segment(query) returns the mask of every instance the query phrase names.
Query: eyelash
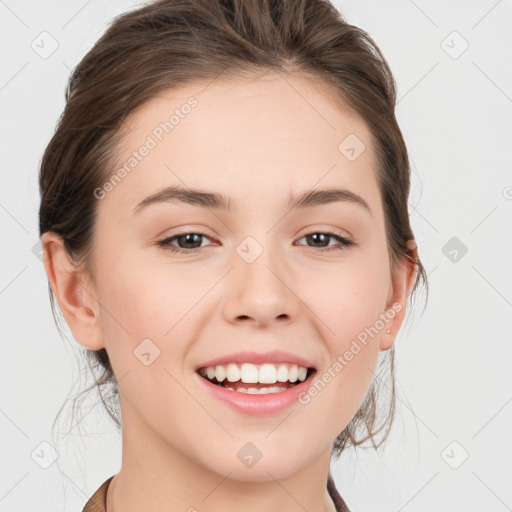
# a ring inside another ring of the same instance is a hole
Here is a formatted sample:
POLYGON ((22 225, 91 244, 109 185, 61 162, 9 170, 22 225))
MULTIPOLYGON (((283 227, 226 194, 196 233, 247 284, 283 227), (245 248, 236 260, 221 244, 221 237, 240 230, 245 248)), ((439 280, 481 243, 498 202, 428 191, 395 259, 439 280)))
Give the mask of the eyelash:
MULTIPOLYGON (((335 250, 343 250, 350 247, 359 245, 353 240, 339 235, 333 231, 328 230, 326 231, 313 231, 302 236, 301 239, 314 234, 323 234, 335 239, 341 244, 341 247, 318 248, 320 252, 329 252, 335 250)), ((204 234, 199 232, 185 232, 158 241, 157 244, 165 249, 174 253, 184 253, 188 254, 197 252, 201 247, 189 249, 182 249, 170 245, 171 241, 189 234, 195 234, 207 238, 211 238, 204 234)), ((313 247, 313 249, 318 249, 313 247)))

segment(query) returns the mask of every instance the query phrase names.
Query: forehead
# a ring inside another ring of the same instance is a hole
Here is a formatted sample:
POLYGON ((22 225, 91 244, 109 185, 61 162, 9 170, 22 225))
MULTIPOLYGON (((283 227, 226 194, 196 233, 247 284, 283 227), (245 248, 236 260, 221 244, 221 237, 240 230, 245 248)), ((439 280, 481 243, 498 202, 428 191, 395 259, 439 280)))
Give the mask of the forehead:
POLYGON ((175 89, 165 91, 148 101, 130 115, 124 124, 122 141, 119 146, 111 175, 124 166, 126 171, 122 180, 108 195, 108 203, 116 202, 115 209, 132 210, 142 199, 162 186, 171 185, 216 190, 230 197, 234 208, 248 204, 247 199, 259 195, 261 199, 283 201, 283 196, 318 187, 344 186, 363 196, 369 203, 379 201, 375 172, 375 162, 372 136, 363 120, 334 99, 335 90, 319 80, 270 72, 254 77, 233 77, 192 83, 175 89))

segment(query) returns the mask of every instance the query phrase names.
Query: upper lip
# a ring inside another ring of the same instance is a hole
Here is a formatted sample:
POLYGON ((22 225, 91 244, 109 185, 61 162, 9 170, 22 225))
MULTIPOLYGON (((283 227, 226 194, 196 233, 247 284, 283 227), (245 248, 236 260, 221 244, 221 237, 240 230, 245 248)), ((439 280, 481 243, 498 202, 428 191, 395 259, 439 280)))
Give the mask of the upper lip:
POLYGON ((196 367, 196 371, 199 369, 219 365, 224 365, 230 363, 251 363, 255 364, 272 363, 289 363, 308 368, 315 368, 312 362, 305 358, 289 352, 277 350, 267 352, 243 351, 225 355, 205 362, 196 367))

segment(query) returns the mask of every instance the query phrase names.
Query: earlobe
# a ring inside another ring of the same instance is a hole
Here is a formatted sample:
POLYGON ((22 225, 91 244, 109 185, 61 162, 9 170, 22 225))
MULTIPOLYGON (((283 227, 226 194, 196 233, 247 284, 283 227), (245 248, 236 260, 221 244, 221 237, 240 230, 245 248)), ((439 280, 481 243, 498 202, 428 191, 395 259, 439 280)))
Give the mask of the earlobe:
POLYGON ((84 347, 90 350, 98 350, 105 347, 101 332, 101 328, 98 303, 93 290, 85 273, 69 255, 60 236, 54 233, 46 232, 41 237, 41 244, 43 249, 44 263, 45 270, 63 315, 76 341, 84 347))

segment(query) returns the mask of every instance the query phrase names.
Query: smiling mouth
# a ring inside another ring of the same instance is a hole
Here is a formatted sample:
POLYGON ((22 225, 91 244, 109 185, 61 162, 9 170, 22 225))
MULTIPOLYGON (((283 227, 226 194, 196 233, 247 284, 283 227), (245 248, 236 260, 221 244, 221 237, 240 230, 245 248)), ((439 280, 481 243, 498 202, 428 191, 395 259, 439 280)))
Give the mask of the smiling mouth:
POLYGON ((297 365, 288 363, 273 364, 269 363, 258 365, 250 363, 244 363, 240 365, 236 363, 229 363, 231 364, 199 368, 196 372, 204 379, 215 385, 231 391, 248 394, 262 394, 279 393, 300 384, 311 377, 317 371, 313 368, 301 367, 297 365))

